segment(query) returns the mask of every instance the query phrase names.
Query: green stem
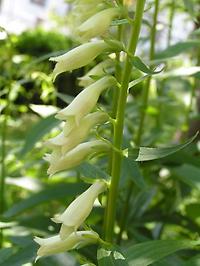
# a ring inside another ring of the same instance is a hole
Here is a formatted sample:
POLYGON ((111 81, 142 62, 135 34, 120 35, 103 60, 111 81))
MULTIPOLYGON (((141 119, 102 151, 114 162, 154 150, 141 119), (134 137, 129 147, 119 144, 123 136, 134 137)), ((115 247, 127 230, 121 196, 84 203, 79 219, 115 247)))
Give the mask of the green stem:
MULTIPOLYGON (((120 153, 113 151, 112 158, 111 182, 109 191, 107 207, 107 213, 109 213, 106 218, 105 229, 105 235, 106 241, 112 242, 113 238, 115 217, 116 215, 116 208, 118 192, 118 187, 120 176, 121 168, 121 164, 122 158, 120 153)), ((122 145, 124 119, 125 109, 127 96, 128 88, 132 66, 129 56, 127 54, 126 58, 123 76, 122 75, 122 80, 118 102, 118 106, 114 128, 114 146, 121 151, 122 145)), ((128 54, 133 54, 134 56, 139 36, 141 26, 143 13, 145 2, 145 0, 138 0, 136 6, 136 10, 134 22, 134 26, 132 29, 130 41, 128 48, 128 54)))
POLYGON ((167 46, 170 46, 171 41, 172 33, 173 20, 175 12, 175 2, 176 1, 172 0, 170 6, 169 20, 168 33, 167 42, 167 46))
MULTIPOLYGON (((137 133, 135 142, 137 146, 140 146, 142 139, 143 132, 146 113, 148 105, 149 96, 149 92, 151 81, 151 75, 147 80, 143 90, 142 100, 142 104, 141 108, 140 117, 139 127, 137 133)), ((154 59, 155 48, 156 30, 157 21, 159 5, 159 0, 155 0, 155 7, 153 20, 153 24, 150 35, 150 46, 149 59, 152 60, 154 59)))
MULTIPOLYGON (((5 164, 6 150, 6 135, 7 129, 8 113, 9 103, 9 99, 7 101, 7 107, 6 105, 5 110, 4 119, 2 125, 1 146, 1 171, 0 190, 0 215, 2 215, 5 209, 5 190, 6 172, 5 164)), ((3 243, 3 229, 1 229, 0 234, 0 247, 2 247, 3 243)), ((9 98, 9 94, 8 93, 8 98, 9 98)))

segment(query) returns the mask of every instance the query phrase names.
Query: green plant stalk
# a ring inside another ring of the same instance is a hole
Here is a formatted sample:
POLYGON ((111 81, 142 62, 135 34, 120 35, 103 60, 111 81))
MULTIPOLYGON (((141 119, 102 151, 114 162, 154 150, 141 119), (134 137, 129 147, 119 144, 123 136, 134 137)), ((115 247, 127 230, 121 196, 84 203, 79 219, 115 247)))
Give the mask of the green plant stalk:
MULTIPOLYGON (((119 90, 117 87, 113 92, 113 97, 111 117, 114 119, 116 118, 117 106, 119 95, 119 90)), ((120 52, 116 52, 116 57, 115 74, 116 79, 120 84, 121 75, 120 58, 120 52)), ((112 160, 112 153, 111 151, 109 158, 108 168, 108 172, 111 176, 112 160)), ((117 34, 118 41, 121 41, 122 35, 122 25, 119 25, 118 28, 118 36, 117 34)), ((105 225, 107 213, 107 209, 106 208, 104 215, 103 231, 105 231, 105 225)), ((113 133, 112 131, 112 127, 111 129, 111 133, 113 133)))
MULTIPOLYGON (((130 42, 128 48, 128 52, 126 58, 124 72, 122 77, 122 81, 120 91, 118 103, 118 107, 114 127, 114 146, 121 151, 122 145, 124 119, 125 109, 127 97, 128 87, 132 66, 130 59, 128 54, 135 54, 136 47, 138 42, 140 30, 142 22, 143 12, 144 10, 145 0, 138 0, 136 5, 136 9, 134 23, 134 27, 132 27, 130 42)), ((105 237, 106 241, 111 242, 113 241, 114 226, 116 214, 116 208, 118 192, 118 188, 120 176, 122 158, 120 152, 113 151, 112 157, 112 161, 111 182, 108 196, 107 209, 107 213, 110 214, 106 216, 105 231, 105 237)))
POLYGON ((175 12, 175 2, 176 1, 172 0, 170 6, 169 20, 168 33, 167 42, 167 46, 170 46, 171 41, 172 33, 173 20, 175 12))
MULTIPOLYGON (((147 107, 148 109, 149 92, 151 83, 151 76, 149 76, 143 89, 142 102, 140 114, 140 120, 135 142, 137 146, 140 146, 142 139, 143 132, 144 128, 144 124, 146 115, 147 107)), ((156 30, 157 21, 159 5, 159 0, 155 0, 155 6, 153 20, 153 24, 150 35, 150 46, 149 59, 152 60, 154 59, 155 49, 156 30)))
MULTIPOLYGON (((1 145, 1 174, 0 191, 0 216, 2 215, 5 209, 5 190, 6 172, 5 164, 6 150, 6 133, 7 129, 8 113, 8 109, 9 107, 7 105, 5 112, 4 121, 3 119, 2 128, 1 145)), ((3 229, 1 229, 0 234, 0 247, 2 247, 3 243, 3 229)))

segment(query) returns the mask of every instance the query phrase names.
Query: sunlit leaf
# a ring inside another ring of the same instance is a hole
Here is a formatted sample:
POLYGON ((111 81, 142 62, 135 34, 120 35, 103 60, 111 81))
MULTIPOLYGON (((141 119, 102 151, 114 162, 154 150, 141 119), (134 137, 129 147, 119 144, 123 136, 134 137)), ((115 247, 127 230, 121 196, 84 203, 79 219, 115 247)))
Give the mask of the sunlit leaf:
POLYGON ((153 160, 165 157, 178 151, 184 148, 194 141, 198 134, 198 131, 195 135, 186 142, 184 144, 176 145, 175 145, 171 147, 156 148, 142 147, 139 148, 139 153, 137 159, 136 157, 136 161, 146 161, 153 160))

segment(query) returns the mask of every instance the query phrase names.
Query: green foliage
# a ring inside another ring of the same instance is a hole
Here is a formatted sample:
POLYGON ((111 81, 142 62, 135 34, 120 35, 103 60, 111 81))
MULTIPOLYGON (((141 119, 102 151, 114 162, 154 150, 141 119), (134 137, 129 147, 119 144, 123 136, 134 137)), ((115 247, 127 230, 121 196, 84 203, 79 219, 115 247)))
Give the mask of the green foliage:
MULTIPOLYGON (((2 113, 0 117, 1 187, 5 176, 4 201, 4 209, 0 216, 0 228, 3 233, 2 249, 0 251, 0 266, 22 266, 28 263, 33 265, 38 247, 33 241, 34 234, 45 237, 57 234, 60 227, 49 219, 56 214, 63 212, 68 204, 89 187, 82 181, 93 182, 97 179, 105 179, 110 185, 112 152, 118 153, 123 162, 120 173, 119 192, 117 198, 117 212, 114 230, 114 245, 103 241, 96 245, 67 253, 43 258, 35 263, 39 266, 52 265, 57 266, 91 264, 91 265, 170 266, 200 266, 199 246, 200 214, 200 170, 199 135, 195 132, 199 131, 199 87, 200 81, 199 26, 198 16, 199 2, 182 0, 175 4, 175 14, 184 14, 197 29, 187 39, 185 35, 182 41, 159 49, 164 32, 157 32, 156 51, 154 59, 149 61, 148 51, 149 41, 148 31, 153 28, 152 14, 155 1, 148 1, 143 21, 145 40, 142 36, 135 56, 130 55, 130 63, 133 67, 128 86, 129 93, 125 113, 125 123, 123 133, 123 150, 114 147, 112 126, 115 125, 111 104, 121 88, 119 83, 114 96, 111 90, 103 94, 97 107, 110 115, 108 122, 91 131, 88 138, 100 138, 110 144, 109 164, 107 155, 98 154, 75 168, 61 172, 50 178, 47 177, 47 164, 42 158, 49 149, 48 144, 44 145, 47 139, 59 135, 62 123, 54 117, 57 110, 68 105, 80 89, 75 79, 94 66, 94 62, 79 71, 64 74, 53 84, 51 74, 53 65, 48 62, 49 55, 56 56, 74 46, 71 39, 53 31, 46 32, 41 29, 29 30, 18 36, 10 35, 4 40, 0 40, 0 109, 2 113), (146 115, 140 145, 136 145, 135 140, 139 125, 141 111, 146 115), (144 91, 150 79, 148 105, 144 105, 144 91), (161 62, 165 63, 165 68, 153 68, 161 62)), ((131 17, 115 19, 112 23, 111 40, 106 34, 105 41, 113 48, 118 56, 119 49, 124 48, 129 37, 129 28, 132 22, 133 8, 127 15, 131 17), (122 29, 128 27, 122 34, 123 44, 116 39, 122 29)), ((107 199, 106 192, 99 197, 100 205, 96 200, 94 209, 81 229, 94 229, 103 239, 104 213, 107 199)), ((124 62, 119 61, 108 69, 104 69, 105 74, 114 75, 115 69, 118 84, 121 80, 120 71, 124 70, 124 62)), ((166 12, 170 13, 173 6, 170 0, 161 1, 166 12)), ((159 20, 158 31, 160 26, 167 29, 168 23, 162 24, 159 20)), ((97 57, 97 62, 105 59, 107 54, 97 57)), ((175 32, 177 25, 172 24, 172 28, 175 32)), ((99 79, 98 74, 94 79, 99 79)))

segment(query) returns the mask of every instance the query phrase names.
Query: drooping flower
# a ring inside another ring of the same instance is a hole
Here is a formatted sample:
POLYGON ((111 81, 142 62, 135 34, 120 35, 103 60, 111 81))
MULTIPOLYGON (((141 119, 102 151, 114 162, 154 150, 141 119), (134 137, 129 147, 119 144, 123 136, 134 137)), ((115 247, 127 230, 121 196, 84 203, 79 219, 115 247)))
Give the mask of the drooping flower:
POLYGON ((92 155, 101 152, 105 152, 109 150, 110 146, 106 143, 100 140, 95 140, 83 143, 82 143, 77 146, 73 149, 66 153, 66 154, 62 155, 60 150, 58 149, 60 148, 55 148, 54 152, 51 154, 46 154, 44 158, 44 159, 50 163, 50 167, 48 168, 47 173, 51 176, 56 173, 60 171, 70 169, 78 165, 84 161, 89 155, 92 155))
POLYGON ((113 65, 113 61, 110 59, 108 59, 98 64, 82 77, 79 78, 79 86, 86 87, 94 83, 94 78, 93 80, 92 76, 100 76, 105 75, 105 70, 113 65))
POLYGON ((81 119, 82 118, 90 112, 95 106, 101 93, 106 89, 115 85, 116 81, 114 77, 110 76, 105 76, 89 86, 82 91, 77 96, 71 103, 71 104, 62 110, 57 113, 56 118, 63 120, 73 119, 76 124, 79 124, 81 119))
POLYGON ((57 62, 55 67, 53 71, 53 80, 55 80, 56 76, 62 72, 71 71, 78 68, 82 67, 88 64, 95 59, 98 55, 110 47, 103 41, 101 40, 98 41, 85 43, 73 49, 62 55, 56 57, 52 57, 48 60, 57 62))
POLYGON ((79 35, 85 39, 90 39, 94 37, 99 36, 105 33, 109 26, 113 18, 117 16, 119 14, 120 10, 119 8, 108 8, 97 13, 88 19, 83 23, 79 26, 78 31, 79 35))
POLYGON ((97 181, 93 184, 84 192, 75 199, 62 214, 56 216, 52 219, 53 221, 58 223, 62 223, 61 227, 60 234, 61 239, 64 239, 68 237, 71 233, 76 231, 89 215, 93 207, 94 202, 98 195, 106 190, 106 183, 103 181, 98 180, 100 181, 97 181))
POLYGON ((60 236, 58 235, 52 237, 46 238, 34 237, 34 241, 40 245, 40 247, 37 252, 37 256, 36 260, 40 258, 40 257, 52 255, 59 253, 65 252, 69 250, 80 248, 86 245, 97 243, 99 239, 99 235, 96 232, 92 231, 77 231, 79 232, 75 232, 68 236, 65 240, 61 240, 60 236))
POLYGON ((98 112, 91 113, 82 118, 79 125, 74 124, 74 126, 69 133, 69 129, 66 135, 65 131, 60 133, 59 135, 47 141, 46 144, 50 147, 54 148, 59 147, 61 151, 62 155, 63 154, 69 151, 85 140, 85 139, 88 135, 91 128, 96 125, 104 122, 108 120, 108 116, 107 114, 100 111, 96 111, 98 112))

